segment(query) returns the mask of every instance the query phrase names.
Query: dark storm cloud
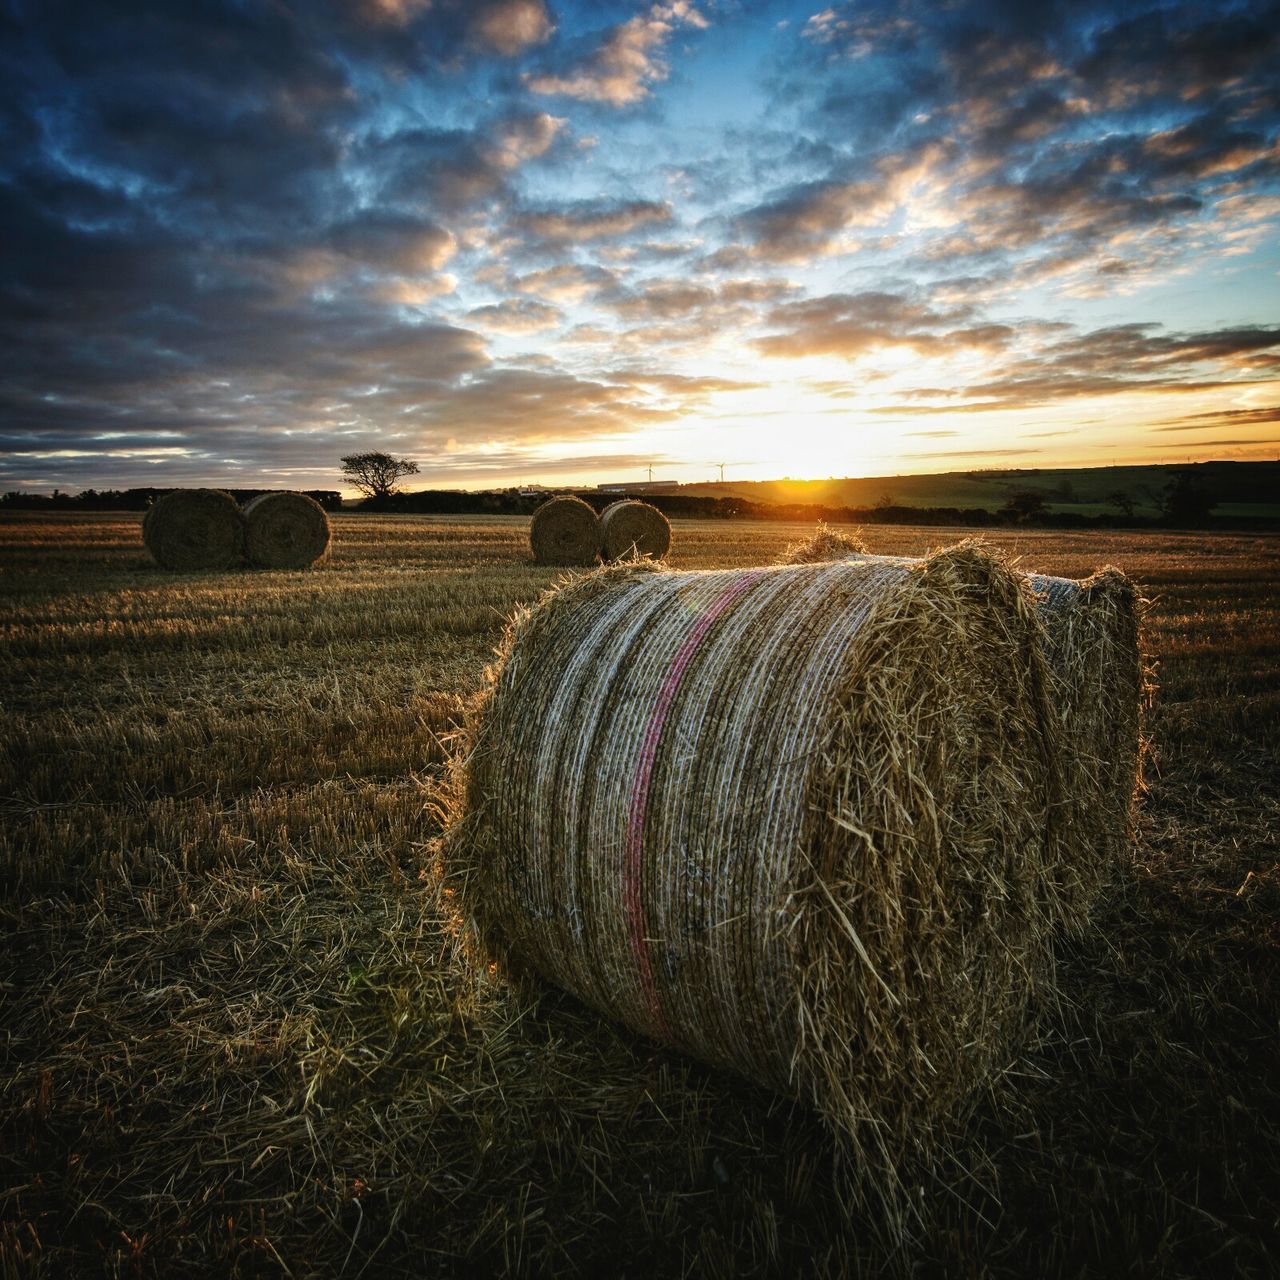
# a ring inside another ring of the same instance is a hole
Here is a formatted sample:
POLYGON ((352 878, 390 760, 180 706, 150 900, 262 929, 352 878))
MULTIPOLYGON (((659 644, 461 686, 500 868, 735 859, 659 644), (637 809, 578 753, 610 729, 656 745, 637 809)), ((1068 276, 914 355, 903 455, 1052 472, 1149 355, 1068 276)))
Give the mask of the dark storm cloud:
POLYGON ((508 192, 512 173, 524 163, 543 157, 552 147, 566 122, 543 111, 506 113, 480 129, 435 129, 415 127, 368 139, 358 147, 355 157, 379 192, 380 201, 417 206, 424 202, 438 209, 455 211, 508 192))
MULTIPOLYGON (((456 75, 467 59, 512 56, 547 39, 552 25, 542 0, 374 0, 293 7, 206 3, 142 3, 117 13, 89 4, 27 4, 6 33, 0 64, 6 82, 0 113, 0 447, 14 455, 63 454, 102 462, 104 477, 160 464, 168 475, 226 465, 286 467, 304 438, 310 459, 362 439, 414 439, 451 394, 474 406, 482 388, 504 387, 527 409, 519 384, 482 379, 490 358, 481 334, 424 311, 422 304, 454 287, 443 270, 458 251, 458 211, 509 192, 519 169, 551 152, 565 122, 543 110, 497 101, 472 128, 432 128, 377 114, 378 91, 413 73, 456 75)), ((555 317, 554 309, 527 299, 474 310, 486 330, 525 331, 555 317)), ((40 458, 15 457, 5 471, 20 478, 48 468, 40 458)), ((654 223, 670 215, 619 205, 612 218, 654 223)), ((567 386, 543 380, 545 404, 566 403, 567 386)), ((478 426, 455 413, 450 428, 460 434, 478 426)), ((611 234, 607 210, 586 233, 611 234)))

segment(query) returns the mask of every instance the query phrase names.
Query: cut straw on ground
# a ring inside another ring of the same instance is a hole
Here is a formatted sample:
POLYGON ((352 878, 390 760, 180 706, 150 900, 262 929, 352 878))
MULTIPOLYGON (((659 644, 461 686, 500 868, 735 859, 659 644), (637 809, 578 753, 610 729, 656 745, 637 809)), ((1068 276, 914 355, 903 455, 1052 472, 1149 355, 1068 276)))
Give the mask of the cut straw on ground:
POLYGON ((782 564, 798 564, 817 563, 841 559, 851 555, 866 553, 868 548, 860 536, 847 534, 820 522, 815 531, 809 538, 790 544, 775 563, 782 564))

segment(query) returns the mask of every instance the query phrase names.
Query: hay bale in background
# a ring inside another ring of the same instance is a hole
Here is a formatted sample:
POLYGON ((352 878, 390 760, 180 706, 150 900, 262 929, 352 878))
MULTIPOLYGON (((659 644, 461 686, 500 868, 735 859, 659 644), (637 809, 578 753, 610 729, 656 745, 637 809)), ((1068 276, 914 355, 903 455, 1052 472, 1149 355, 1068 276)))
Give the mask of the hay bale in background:
POLYGON ((1073 932, 1081 932, 1099 895, 1126 860, 1133 836, 1134 808, 1141 777, 1142 733, 1141 717, 1146 679, 1140 644, 1140 600, 1133 582, 1120 570, 1109 565, 1084 581, 1030 574, 1044 627, 1046 650, 1056 686, 1055 702, 1061 718, 1065 744, 1067 826, 1078 837, 1070 843, 1075 856, 1063 870, 1064 924, 1073 932))
POLYGON ((898 1192, 898 1171, 931 1150, 939 1134, 1008 1061, 1036 981, 1048 971, 1052 887, 1045 834, 1058 798, 1051 719, 1030 591, 992 558, 966 545, 916 566, 850 563, 679 573, 648 565, 604 570, 551 593, 513 625, 473 735, 445 853, 464 905, 490 949, 512 952, 594 1007, 667 1044, 812 1102, 853 1147, 877 1193, 898 1192))
POLYGON ((310 566, 327 554, 331 538, 331 528, 328 516, 320 504, 303 494, 292 492, 264 493, 245 505, 247 559, 255 566, 272 569, 298 569, 310 566))
POLYGON ((179 489, 161 496, 145 514, 142 531, 145 544, 157 562, 166 569, 185 571, 225 569, 243 560, 245 544, 245 517, 234 498, 222 491, 210 489, 179 489))
POLYGON ((602 558, 607 561, 646 557, 656 560, 664 559, 669 551, 672 539, 670 525, 664 514, 651 504, 633 500, 623 500, 607 506, 600 516, 602 558))
POLYGON ((532 515, 530 530, 530 544, 536 563, 551 565, 588 566, 598 563, 600 546, 600 521, 593 508, 583 500, 573 496, 560 496, 543 503, 532 515))
POLYGON ((841 559, 851 555, 867 553, 867 547, 859 536, 846 534, 829 526, 824 522, 819 522, 815 531, 808 539, 789 545, 775 563, 782 564, 797 564, 818 563, 841 559))

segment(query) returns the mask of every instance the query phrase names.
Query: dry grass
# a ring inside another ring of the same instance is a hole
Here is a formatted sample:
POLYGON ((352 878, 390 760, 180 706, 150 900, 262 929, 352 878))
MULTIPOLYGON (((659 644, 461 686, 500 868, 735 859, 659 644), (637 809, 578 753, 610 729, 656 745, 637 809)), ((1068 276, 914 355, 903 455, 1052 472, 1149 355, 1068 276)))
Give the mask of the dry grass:
MULTIPOLYGON (((1101 562, 1119 563, 1154 601, 1148 618, 1160 680, 1138 858, 1101 906, 1103 927, 1061 958, 1062 1003, 965 1127, 961 1160, 973 1173, 940 1194, 934 1223, 906 1252, 888 1254, 871 1220, 850 1211, 838 1152, 810 1111, 636 1038, 556 992, 468 967, 426 852, 436 833, 443 746, 516 604, 532 602, 557 576, 527 564, 527 521, 338 516, 332 556, 310 574, 162 574, 143 549, 136 517, 0 519, 3 856, 4 987, 0 988, 0 1240, 4 1275, 449 1274, 640 1272, 659 1275, 878 1274, 893 1268, 974 1276, 1276 1274, 1280 1130, 1275 1011, 1280 1005, 1280 678, 1280 547, 1275 539, 1195 535, 1004 534, 999 540, 1029 569, 1082 578, 1101 562)), ((677 568, 763 564, 805 532, 797 526, 677 522, 677 568)), ((915 554, 954 537, 941 530, 875 529, 873 552, 915 554)))
POLYGON ((819 522, 814 532, 807 538, 788 545, 777 562, 784 564, 798 564, 827 562, 867 552, 866 542, 857 534, 846 533, 823 522, 819 522))

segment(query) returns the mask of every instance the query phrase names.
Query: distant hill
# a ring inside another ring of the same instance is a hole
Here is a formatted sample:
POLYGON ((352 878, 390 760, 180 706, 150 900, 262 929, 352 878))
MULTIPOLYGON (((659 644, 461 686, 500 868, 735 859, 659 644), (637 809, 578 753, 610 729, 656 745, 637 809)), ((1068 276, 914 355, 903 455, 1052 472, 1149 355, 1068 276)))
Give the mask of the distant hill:
POLYGON ((863 508, 876 506, 977 508, 996 512, 1016 494, 1033 491, 1043 495, 1049 512, 1095 515, 1124 512, 1124 502, 1132 503, 1132 515, 1149 518, 1157 515, 1160 495, 1177 473, 1191 473, 1215 505, 1214 514, 1220 517, 1245 516, 1280 517, 1280 462, 1222 462, 1084 468, 975 470, 926 475, 908 475, 812 480, 731 481, 679 486, 679 493, 690 496, 735 497, 754 502, 863 508))

